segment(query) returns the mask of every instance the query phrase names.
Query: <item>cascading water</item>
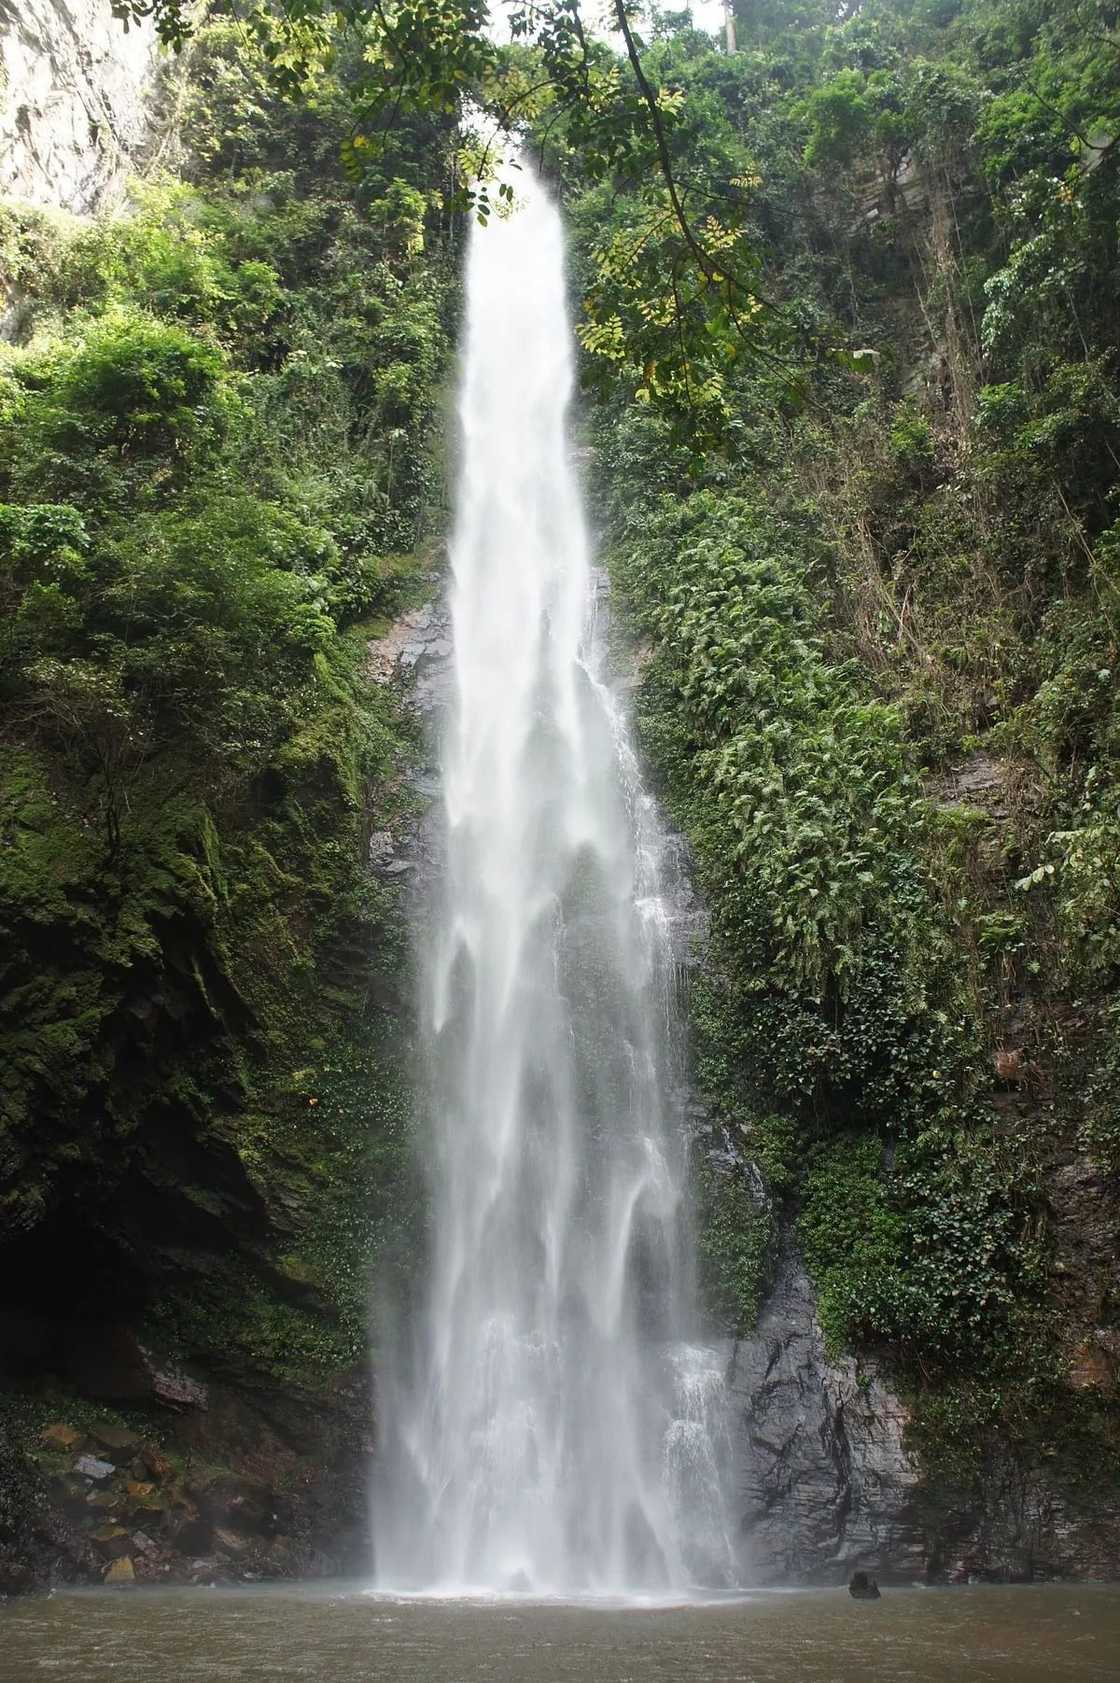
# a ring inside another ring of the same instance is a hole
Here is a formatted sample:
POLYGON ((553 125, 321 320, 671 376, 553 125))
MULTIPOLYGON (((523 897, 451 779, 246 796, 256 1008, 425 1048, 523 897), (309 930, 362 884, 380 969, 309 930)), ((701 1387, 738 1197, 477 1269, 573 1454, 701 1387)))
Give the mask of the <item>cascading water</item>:
POLYGON ((659 874, 664 851, 652 803, 643 792, 618 703, 600 673, 588 539, 564 430, 573 377, 560 215, 524 171, 515 214, 473 234, 468 264, 466 349, 460 401, 463 447, 451 590, 455 687, 442 753, 446 832, 445 888, 426 941, 424 1022, 431 1086, 432 1257, 414 1353, 381 1383, 382 1473, 375 1503, 378 1581, 384 1588, 582 1593, 677 1592, 696 1582, 730 1583, 734 1569, 721 1492, 720 1373, 710 1354, 687 1343, 693 1321, 671 934, 659 874))

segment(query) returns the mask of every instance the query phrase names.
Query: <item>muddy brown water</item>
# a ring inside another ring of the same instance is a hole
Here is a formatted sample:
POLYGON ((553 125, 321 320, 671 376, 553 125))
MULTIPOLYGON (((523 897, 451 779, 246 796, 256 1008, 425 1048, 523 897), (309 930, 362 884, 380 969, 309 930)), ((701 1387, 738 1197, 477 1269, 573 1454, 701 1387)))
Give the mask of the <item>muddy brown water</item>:
POLYGON ((886 1590, 878 1603, 854 1603, 844 1590, 763 1592, 717 1603, 646 1607, 504 1601, 389 1600, 348 1587, 323 1585, 250 1589, 142 1589, 59 1593, 0 1605, 0 1683, 279 1683, 307 1679, 320 1683, 670 1683, 1087 1683, 1120 1683, 1120 1589, 1105 1586, 886 1590))

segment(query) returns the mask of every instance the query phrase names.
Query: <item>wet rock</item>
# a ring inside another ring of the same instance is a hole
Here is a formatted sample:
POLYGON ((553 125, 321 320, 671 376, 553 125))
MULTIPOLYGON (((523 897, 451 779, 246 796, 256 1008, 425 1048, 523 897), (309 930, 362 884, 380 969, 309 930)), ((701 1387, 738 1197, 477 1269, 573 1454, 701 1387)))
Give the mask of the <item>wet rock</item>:
POLYGON ((109 1424, 94 1427, 90 1434, 98 1444, 104 1448, 129 1453, 134 1452, 139 1446, 141 1440, 137 1434, 125 1428, 109 1424))
MULTIPOLYGON (((165 1416, 161 1428, 175 1445, 175 1458, 145 1442, 113 1473, 93 1482, 70 1465, 76 1457, 68 1454, 65 1468, 47 1477, 33 1458, 11 1450, 0 1430, 0 1594, 46 1588, 53 1582, 101 1582, 116 1550, 131 1562, 135 1582, 241 1582, 248 1578, 339 1576, 359 1570, 370 1555, 367 1468, 372 1403, 368 1369, 362 1364, 315 1390, 270 1388, 264 1412, 259 1394, 215 1379, 207 1390, 207 1408, 183 1407, 165 1416), (177 1473, 181 1457, 203 1467, 228 1469, 187 1491, 177 1473), (134 1494, 128 1485, 153 1485, 151 1495, 134 1494)), ((36 1423, 30 1441, 37 1447, 40 1428, 36 1423)))
POLYGON ((192 1559, 187 1570, 187 1575, 190 1582, 196 1584, 213 1584, 220 1575, 222 1570, 219 1562, 215 1559, 206 1557, 192 1559))
POLYGON ((276 1494, 266 1487, 252 1484, 246 1480, 224 1479, 207 1493, 204 1510, 216 1528, 225 1528, 237 1536, 272 1534, 276 1528, 276 1494))
POLYGON ((369 643, 367 672, 374 682, 383 685, 404 679, 411 684, 411 700, 421 714, 430 715, 440 711, 447 703, 450 694, 452 659, 452 647, 448 614, 443 604, 431 603, 402 615, 384 636, 369 643))
MULTIPOLYGON (((888 1581, 928 1580, 1029 1582, 1059 1578, 1113 1578, 1120 1558, 1120 1523, 1110 1485, 1070 1487, 1040 1453, 1013 1450, 996 1438, 984 1445, 980 1474, 961 1489, 926 1482, 906 1446, 907 1411, 875 1363, 827 1358, 811 1285, 787 1235, 771 1290, 754 1334, 729 1350, 729 1379, 740 1520, 747 1566, 757 1582, 845 1582, 858 1569, 888 1581)), ((1110 1381, 1106 1345, 1096 1336, 1076 1351, 1085 1388, 1103 1389, 1110 1381)))
POLYGON ((118 1558, 131 1553, 131 1540, 124 1526, 110 1524, 101 1527, 92 1533, 92 1540, 100 1553, 111 1558, 118 1558))
POLYGON ((787 1245, 779 1258, 773 1286, 753 1336, 736 1343, 730 1360, 729 1385, 738 1420, 735 1436, 737 1486, 742 1493, 741 1526, 749 1569, 759 1582, 844 1581, 854 1568, 867 1567, 908 1579, 924 1575, 925 1547, 914 1505, 919 1473, 903 1445, 907 1413, 873 1364, 827 1359, 812 1288, 797 1254, 787 1245))
MULTIPOLYGON (((148 1403, 155 1400, 177 1409, 191 1407, 206 1408, 208 1387, 180 1370, 163 1368, 128 1327, 117 1325, 82 1334, 76 1331, 68 1343, 68 1376, 82 1394, 111 1403, 148 1403)), ((137 1449, 141 1440, 132 1432, 105 1425, 93 1435, 109 1432, 123 1436, 126 1453, 137 1449)))
POLYGON ((69 1582, 96 1581, 100 1575, 100 1563, 92 1545, 73 1520, 71 1505, 52 1502, 49 1485, 32 1458, 27 1458, 0 1428, 0 1597, 35 1590, 62 1576, 69 1582))
POLYGON ((881 1595, 876 1579, 864 1571, 857 1571, 852 1576, 849 1583, 849 1594, 853 1599, 866 1600, 879 1600, 881 1595))
POLYGON ((147 1446, 141 1450, 140 1458, 151 1477, 158 1481, 164 1480, 170 1476, 173 1470, 172 1464, 166 1455, 157 1449, 147 1446))
POLYGON ((155 1492, 155 1487, 153 1483, 133 1480, 126 1484, 126 1493, 132 1498, 145 1498, 153 1496, 155 1492))
POLYGON ((190 1407, 207 1408, 208 1391, 206 1386, 180 1372, 168 1371, 152 1374, 152 1388, 154 1395, 162 1401, 177 1407, 190 1407))
POLYGON ((394 838, 388 830, 373 831, 369 837, 368 850, 368 864, 375 869, 385 864, 393 858, 395 850, 394 838))
POLYGON ((201 1556, 206 1554, 211 1547, 213 1531, 210 1521, 201 1516, 190 1516, 180 1523, 173 1536, 174 1547, 179 1553, 201 1556))
POLYGON ((114 1464, 101 1460, 91 1455, 82 1455, 75 1463, 75 1470, 84 1477, 98 1481, 103 1481, 113 1475, 116 1469, 114 1464))
POLYGON ((106 1569, 104 1576, 105 1584, 113 1586, 121 1586, 132 1584, 135 1580, 136 1575, 132 1559, 127 1554, 114 1559, 106 1569))
POLYGON ((83 1434, 75 1428, 62 1422, 55 1422, 44 1427, 40 1440, 45 1448, 69 1452, 82 1442, 83 1434))

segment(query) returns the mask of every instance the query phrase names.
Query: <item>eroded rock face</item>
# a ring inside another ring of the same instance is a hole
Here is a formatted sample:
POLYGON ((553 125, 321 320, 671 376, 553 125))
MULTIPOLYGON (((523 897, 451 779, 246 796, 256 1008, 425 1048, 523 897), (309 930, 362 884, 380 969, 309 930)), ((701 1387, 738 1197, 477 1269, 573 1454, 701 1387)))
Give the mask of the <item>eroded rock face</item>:
MULTIPOLYGON (((449 607, 442 594, 434 594, 430 601, 401 615, 383 636, 369 643, 366 671, 375 683, 396 686, 407 704, 416 714, 425 746, 424 754, 408 772, 407 782, 415 803, 414 819, 394 832, 379 830, 370 835, 369 865, 375 875, 406 880, 413 930, 420 929, 443 864, 444 837, 440 793, 439 745, 443 724, 454 693, 454 664, 449 607)), ((438 591, 439 579, 433 574, 433 591, 438 591)))
POLYGON ((33 205, 88 215, 117 190, 143 146, 148 132, 148 98, 158 47, 150 26, 125 28, 112 14, 110 0, 0 0, 0 193, 33 205))
POLYGON ((929 1481, 907 1443, 908 1410, 874 1362, 827 1357, 811 1284, 788 1236, 755 1334, 728 1347, 737 1501, 746 1571, 755 1583, 845 1582, 856 1571, 867 1571, 885 1582, 1113 1578, 1120 1567, 1120 1520, 1104 1490, 1068 1489, 1042 1459, 1013 1453, 996 1438, 982 1448, 980 1475, 964 1490, 929 1481))
POLYGON ((854 1570, 871 1568, 881 1577, 908 1580, 925 1575, 925 1553, 912 1506, 919 1474, 903 1443, 907 1412, 871 1363, 827 1359, 811 1286, 797 1255, 787 1246, 780 1259, 775 1281, 753 1337, 736 1342, 731 1356, 730 1381, 736 1425, 736 1480, 747 1569, 758 1583, 845 1582, 854 1570))

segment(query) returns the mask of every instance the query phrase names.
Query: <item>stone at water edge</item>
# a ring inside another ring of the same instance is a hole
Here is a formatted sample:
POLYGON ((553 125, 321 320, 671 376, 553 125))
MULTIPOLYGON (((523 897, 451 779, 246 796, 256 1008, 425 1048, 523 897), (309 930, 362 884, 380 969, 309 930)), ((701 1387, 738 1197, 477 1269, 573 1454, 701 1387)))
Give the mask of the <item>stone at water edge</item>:
POLYGON ((94 1480, 101 1481, 111 1476, 116 1470, 114 1465, 90 1455, 84 1455, 75 1462, 75 1470, 84 1476, 94 1480))
POLYGON ((126 1452, 134 1452, 140 1448, 141 1440, 138 1434, 126 1428, 109 1424, 93 1427, 90 1434, 97 1443, 104 1448, 126 1452))
POLYGON ((873 1600, 882 1598, 876 1579, 863 1571, 858 1571, 853 1574, 849 1584, 849 1593, 852 1598, 864 1600, 873 1600))
POLYGON ((132 1559, 126 1555, 112 1561, 104 1573, 104 1582, 108 1585, 122 1585, 135 1583, 135 1574, 132 1559))
POLYGON ((40 1435, 40 1439, 45 1448, 64 1451, 73 1450, 82 1440, 83 1434, 75 1428, 63 1422, 53 1422, 44 1427, 40 1435))
POLYGON ((112 1559, 130 1554, 131 1540, 125 1528, 117 1524, 110 1524, 101 1527, 92 1533, 92 1540, 100 1553, 112 1559))
POLYGON ((141 1451, 140 1458, 145 1465, 149 1474, 156 1480, 161 1480, 169 1476, 173 1470, 172 1462, 159 1450, 146 1445, 141 1451))

